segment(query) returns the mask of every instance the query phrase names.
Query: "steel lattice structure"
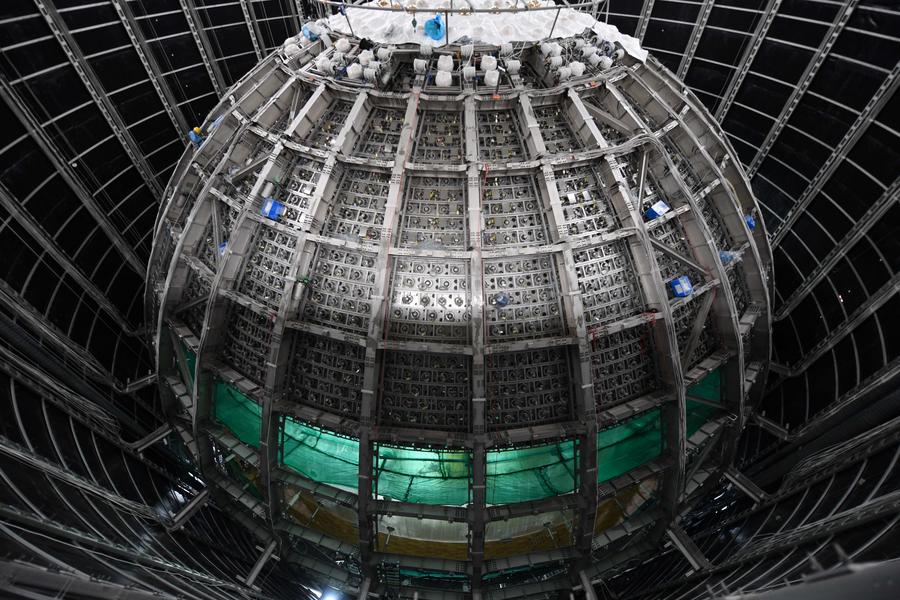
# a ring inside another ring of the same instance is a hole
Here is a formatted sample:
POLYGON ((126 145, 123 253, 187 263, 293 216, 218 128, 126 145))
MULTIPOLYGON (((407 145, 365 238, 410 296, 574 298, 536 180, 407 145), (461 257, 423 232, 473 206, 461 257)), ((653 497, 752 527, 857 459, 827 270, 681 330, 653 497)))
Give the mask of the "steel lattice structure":
MULTIPOLYGON (((450 88, 438 86, 431 75, 440 56, 452 56, 458 46, 420 56, 417 46, 393 48, 382 77, 369 83, 326 74, 321 58, 335 51, 314 41, 297 51, 276 51, 233 87, 210 114, 203 146, 185 152, 166 191, 148 274, 147 312, 156 319, 159 378, 208 481, 253 512, 280 540, 296 535, 342 563, 350 576, 325 559, 318 574, 334 585, 427 590, 439 579, 446 595, 473 591, 504 597, 499 581, 516 582, 517 567, 530 563, 554 582, 560 568, 583 581, 599 573, 609 548, 622 555, 666 534, 690 556, 695 548, 673 521, 731 463, 738 435, 760 397, 770 356, 769 247, 762 225, 750 230, 745 216, 759 214, 743 171, 708 111, 663 66, 623 55, 612 68, 589 68, 583 77, 561 82, 535 44, 518 45, 514 52, 526 68, 490 89, 457 70, 450 88), (545 453, 562 458, 533 468, 543 490, 514 478, 532 468, 545 453), (685 297, 672 294, 673 283, 686 275, 695 289, 685 297), (656 219, 646 213, 660 199, 672 209, 656 219), (417 57, 431 63, 426 70, 412 68, 417 57), (533 541, 546 529, 552 545, 533 541)), ((477 47, 472 64, 499 48, 477 47)))

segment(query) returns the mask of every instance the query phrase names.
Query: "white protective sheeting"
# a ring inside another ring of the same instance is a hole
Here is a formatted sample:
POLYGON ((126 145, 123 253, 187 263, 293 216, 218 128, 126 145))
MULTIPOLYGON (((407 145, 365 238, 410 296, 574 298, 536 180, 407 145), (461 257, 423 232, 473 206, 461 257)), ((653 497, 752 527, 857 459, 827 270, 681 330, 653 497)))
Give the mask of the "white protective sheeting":
MULTIPOLYGON (((587 13, 568 8, 561 9, 555 27, 552 26, 557 10, 525 11, 520 1, 518 13, 476 13, 468 15, 451 14, 449 21, 449 41, 453 43, 462 38, 468 38, 465 42, 498 45, 507 42, 531 42, 546 39, 553 27, 553 38, 569 38, 583 33, 585 29, 591 29, 603 39, 612 42, 619 42, 629 55, 643 62, 648 53, 641 48, 637 39, 619 32, 616 27, 597 21, 587 13)), ((406 11, 408 0, 403 0, 393 5, 403 9, 395 11, 371 10, 346 5, 346 16, 337 13, 328 19, 328 25, 334 31, 349 35, 348 17, 356 37, 367 38, 378 43, 393 44, 414 43, 422 45, 444 46, 445 40, 433 40, 424 34, 424 23, 441 9, 449 7, 449 0, 419 0, 415 3, 417 27, 413 28, 413 14, 406 11)), ((471 6, 478 9, 501 8, 514 8, 515 0, 471 0, 471 6)), ((551 0, 541 0, 544 6, 554 6, 551 0)), ((368 4, 375 6, 382 5, 376 0, 368 4)))

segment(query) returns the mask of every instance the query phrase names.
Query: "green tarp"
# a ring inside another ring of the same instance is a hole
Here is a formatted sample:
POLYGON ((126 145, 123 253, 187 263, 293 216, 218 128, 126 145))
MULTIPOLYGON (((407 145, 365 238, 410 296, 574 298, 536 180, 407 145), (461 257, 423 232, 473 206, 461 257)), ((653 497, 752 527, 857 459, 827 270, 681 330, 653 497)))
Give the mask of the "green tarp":
MULTIPOLYGON (((719 410, 715 407, 688 399, 686 403, 686 432, 688 439, 719 410)), ((698 383, 688 388, 687 395, 698 397, 710 402, 721 403, 721 381, 720 370, 718 369, 709 374, 698 383)))
POLYGON ((694 396, 713 402, 719 403, 721 399, 721 379, 720 370, 716 369, 710 373, 696 384, 688 388, 687 395, 694 396))
POLYGON ((462 505, 469 503, 469 484, 471 473, 471 454, 466 451, 458 451, 403 448, 378 445, 376 466, 378 494, 390 497, 395 500, 428 504, 462 505))
POLYGON ((185 359, 187 365, 188 371, 190 378, 190 382, 184 382, 192 384, 195 373, 196 360, 196 356, 194 352, 185 344, 183 344, 183 348, 185 359))
POLYGON ((257 448, 260 438, 261 406, 226 383, 217 380, 214 385, 214 414, 216 419, 224 425, 243 443, 257 448))
POLYGON ((285 418, 283 428, 283 463, 311 480, 332 485, 347 487, 356 490, 358 486, 358 471, 359 445, 358 441, 325 432, 302 424, 290 418, 285 418))
POLYGON ((575 485, 576 474, 575 445, 572 440, 563 442, 527 448, 493 451, 488 451, 486 463, 487 504, 504 504, 538 499, 573 492, 575 485))
MULTIPOLYGON (((468 451, 413 448, 379 445, 375 467, 378 493, 396 500, 428 504, 462 505, 470 502, 471 455, 468 451)), ((570 441, 508 450, 493 450, 486 453, 487 503, 494 504, 521 502, 574 492, 577 468, 575 441, 570 441)), ((358 485, 359 444, 357 440, 333 434, 302 424, 287 416, 282 429, 283 463, 311 480, 356 490, 358 485)), ((660 412, 659 408, 598 433, 598 482, 607 481, 658 457, 663 447, 660 412)), ((216 381, 214 416, 245 444, 256 447, 259 441, 261 406, 224 382, 216 381)), ((692 435, 717 411, 716 407, 689 400, 687 404, 687 436, 692 435)), ((716 370, 690 389, 690 394, 715 402, 720 398, 720 375, 716 370)))
POLYGON ((658 408, 612 428, 600 431, 598 435, 598 482, 605 482, 621 475, 627 471, 658 457, 662 448, 660 411, 658 408))

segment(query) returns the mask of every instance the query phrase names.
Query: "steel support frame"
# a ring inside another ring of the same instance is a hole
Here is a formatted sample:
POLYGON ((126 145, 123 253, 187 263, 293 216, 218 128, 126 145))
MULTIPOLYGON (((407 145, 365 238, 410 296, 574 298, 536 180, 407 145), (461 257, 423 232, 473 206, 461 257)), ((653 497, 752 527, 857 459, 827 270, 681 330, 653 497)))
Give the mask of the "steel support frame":
POLYGON ((163 75, 152 49, 148 45, 142 34, 127 0, 110 0, 133 46, 136 53, 148 76, 147 80, 151 83, 178 135, 180 140, 185 144, 185 137, 189 127, 183 113, 179 108, 168 82, 163 75))
POLYGON ((688 72, 691 63, 697 50, 699 43, 704 31, 714 4, 714 0, 703 0, 697 20, 693 28, 685 53, 682 58, 678 68, 677 74, 679 79, 684 80, 688 72))
MULTIPOLYGON (((368 359, 369 357, 367 354, 367 359, 366 368, 367 374, 370 370, 374 374, 378 372, 378 367, 376 362, 374 362, 374 358, 377 357, 377 353, 381 350, 381 346, 376 346, 373 350, 372 354, 373 358, 373 362, 370 364, 368 359)), ((368 474, 372 472, 370 463, 368 468, 363 468, 363 457, 361 457, 360 464, 360 468, 361 474, 368 474)), ((392 185, 402 185, 402 179, 399 181, 392 181, 392 185)), ((382 275, 378 275, 385 277, 384 281, 389 281, 389 274, 385 273, 382 275)), ((369 391, 370 398, 374 403, 374 392, 369 391)), ((369 457, 369 461, 371 464, 371 450, 367 450, 366 453, 369 457)), ((380 299, 383 303, 385 295, 386 294, 382 293, 380 299)), ((375 318, 372 322, 377 323, 379 319, 375 318)), ((477 186, 477 171, 476 173, 475 183, 477 186)), ((617 182, 619 186, 624 185, 622 182, 617 182)), ((618 167, 612 166, 610 168, 614 170, 618 167)), ((392 219, 387 219, 386 222, 390 223, 392 219)), ((407 123, 410 123, 411 119, 407 119, 407 123)), ((472 185, 472 181, 470 178, 470 188, 472 185)), ((361 489, 365 489, 365 487, 361 485, 361 489)), ((379 340, 382 338, 374 336, 379 340)), ((368 387, 370 391, 374 388, 368 387)), ((371 417, 371 407, 369 411, 371 417)), ((477 477, 472 479, 477 481, 477 477)), ((206 327, 204 327, 204 331, 206 331, 206 327)), ((470 209, 471 211, 471 204, 470 209)))
POLYGON ((143 153, 111 101, 104 91, 99 79, 75 41, 64 20, 54 5, 43 0, 34 0, 36 6, 76 72, 133 164, 148 187, 157 199, 161 198, 162 189, 151 167, 143 158, 143 153))
POLYGON ((727 112, 730 108, 743 82, 751 67, 756 56, 781 5, 782 0, 768 0, 761 19, 758 23, 748 44, 738 63, 737 67, 729 82, 720 102, 716 108, 714 115, 717 121, 722 122, 727 112))
POLYGON ((72 171, 67 161, 51 140, 38 120, 33 116, 28 108, 5 78, 0 77, 0 96, 28 131, 31 136, 47 157, 57 172, 74 192, 90 215, 94 218, 98 225, 109 238, 131 269, 142 277, 145 275, 145 266, 134 250, 95 203, 91 195, 72 171))
POLYGON ((30 530, 43 533, 67 542, 74 542, 83 548, 81 549, 89 554, 92 550, 118 557, 132 563, 175 575, 180 575, 193 582, 213 585, 219 588, 230 589, 235 592, 257 596, 253 591, 238 584, 221 580, 167 560, 162 560, 144 553, 98 538, 90 534, 65 526, 46 518, 39 518, 7 506, 0 504, 0 527, 4 527, 2 523, 16 523, 30 530))
POLYGON ((262 61, 264 57, 264 46, 261 45, 261 35, 257 23, 252 5, 252 0, 238 0, 241 8, 255 53, 258 61, 262 61))
POLYGON ((176 596, 158 590, 146 591, 115 583, 90 579, 81 579, 52 568, 43 568, 19 561, 0 560, 0 588, 11 594, 15 598, 26 597, 30 594, 42 594, 31 596, 34 600, 49 600, 50 596, 46 596, 42 592, 53 593, 57 599, 63 592, 87 598, 114 598, 118 600, 177 600, 176 596))
MULTIPOLYGON (((850 128, 837 145, 832 149, 828 158, 772 235, 772 244, 777 246, 815 198, 858 141, 865 133, 887 103, 894 95, 900 85, 900 62, 898 62, 886 77, 859 114, 850 128)), ((859 221, 854 224, 854 229, 859 225, 859 221)), ((896 180, 892 189, 896 190, 896 180)))
POLYGON ((762 490, 751 480, 747 476, 732 466, 725 470, 725 476, 735 487, 741 491, 756 503, 761 503, 768 499, 768 495, 762 490))
POLYGON ((655 0, 643 0, 642 7, 638 22, 637 29, 635 35, 641 43, 642 42, 649 24, 650 17, 652 12, 655 0))
MULTIPOLYGON (((680 356, 671 308, 669 304, 656 258, 646 227, 639 213, 640 200, 633 197, 627 181, 612 157, 608 156, 604 161, 612 174, 616 190, 610 193, 610 199, 623 226, 634 227, 639 234, 631 240, 632 255, 640 284, 649 309, 661 314, 662 318, 651 328, 658 349, 657 366, 661 381, 673 396, 662 408, 661 413, 665 424, 666 453, 671 462, 671 468, 665 472, 660 497, 665 513, 657 527, 658 535, 662 535, 666 523, 677 515, 677 502, 684 484, 686 415, 684 372, 680 363, 680 356)), ((638 195, 642 193, 647 172, 648 150, 641 149, 642 153, 638 187, 638 195)), ((607 89, 617 95, 619 101, 631 114, 636 123, 643 124, 623 97, 615 91, 613 85, 607 84, 607 89)))
POLYGON ((471 415, 472 455, 471 507, 467 512, 469 531, 468 550, 471 563, 471 578, 473 592, 482 593, 485 567, 486 505, 486 476, 487 444, 486 425, 487 391, 485 381, 486 376, 485 337, 485 301, 483 285, 483 257, 482 178, 485 174, 474 164, 478 156, 476 114, 474 98, 467 97, 464 104, 464 152, 469 166, 467 172, 467 198, 469 234, 472 246, 470 269, 472 277, 470 308, 472 317, 470 327, 473 345, 472 368, 473 394, 471 415))
POLYGON ((856 220, 851 228, 842 239, 837 242, 834 247, 825 258, 819 261, 813 271, 805 278, 800 286, 784 301, 774 316, 774 321, 779 321, 789 316, 792 312, 802 301, 830 272, 848 253, 860 240, 867 236, 869 230, 890 210, 900 202, 900 176, 893 183, 866 212, 863 216, 856 220))
MULTIPOLYGON (((293 337, 297 332, 286 327, 289 317, 298 312, 304 288, 299 278, 309 270, 313 259, 313 252, 307 247, 308 237, 329 192, 330 177, 323 177, 317 186, 310 201, 309 212, 312 217, 305 222, 297 238, 295 253, 285 277, 285 289, 273 320, 272 343, 268 359, 262 401, 262 417, 259 446, 259 471, 268 507, 269 522, 278 523, 282 516, 282 504, 281 491, 273 475, 278 466, 279 430, 282 416, 276 409, 274 401, 282 395, 293 337)), ((322 92, 325 87, 320 87, 295 116, 293 123, 301 122, 306 116, 310 109, 323 100, 322 92)), ((279 99, 284 94, 299 93, 294 87, 296 78, 291 77, 272 98, 279 99)), ((341 148, 341 142, 348 134, 353 119, 349 118, 338 134, 336 148, 341 148)), ((366 102, 366 93, 362 92, 357 98, 355 105, 360 107, 366 102)), ((336 150, 331 150, 326 165, 333 165, 336 157, 336 150)), ((264 103, 254 114, 261 114, 269 103, 264 103)), ((284 173, 274 174, 274 167, 272 175, 279 177, 284 173)))
MULTIPOLYGON (((717 306, 714 310, 719 329, 726 332, 726 348, 734 357, 728 361, 728 381, 726 393, 735 412, 743 418, 745 402, 744 381, 744 357, 734 301, 724 273, 724 269, 716 253, 712 253, 703 260, 705 268, 700 271, 717 275, 722 284, 720 291, 724 292, 722 300, 716 302, 717 306)), ((664 159, 669 171, 672 175, 677 188, 668 190, 669 194, 680 191, 687 200, 693 212, 699 214, 693 195, 679 175, 677 169, 658 142, 653 144, 664 159)), ((710 247, 712 237, 703 221, 698 219, 692 223, 689 218, 684 228, 691 238, 690 245, 695 248, 710 247), (691 233, 694 228, 699 230, 691 233)), ((690 130, 678 114, 672 116, 688 136, 692 145, 700 149, 704 156, 716 165, 703 149, 703 145, 690 133, 690 130)), ((676 507, 678 499, 683 492, 684 480, 679 480, 674 489, 669 488, 668 493, 673 494, 672 508, 676 507)), ((653 96, 658 95, 644 80, 638 79, 638 85, 644 87, 645 92, 653 96)), ((641 124, 646 131, 647 127, 635 112, 631 111, 633 120, 641 124)), ((623 96, 619 94, 619 103, 626 108, 630 105, 623 96)), ((736 440, 726 452, 730 456, 736 448, 736 440)), ((664 175, 657 175, 661 185, 665 186, 664 175)), ((682 447, 681 468, 683 478, 684 460, 682 447)), ((660 100, 660 104, 667 107, 671 104, 660 100)), ((758 255, 754 252, 755 263, 760 260, 758 255)), ((721 174, 714 172, 715 175, 721 178, 721 174)), ((609 88, 614 91, 613 87, 608 84, 609 88)))
POLYGON ((684 530, 679 525, 672 523, 667 531, 667 535, 675 547, 684 557, 695 571, 704 571, 710 569, 712 565, 684 530))
MULTIPOLYGON (((84 376, 114 388, 118 386, 116 379, 94 356, 53 325, 41 314, 16 292, 10 288, 5 281, 0 280, 0 305, 4 305, 15 317, 16 321, 21 320, 25 325, 22 329, 30 328, 40 335, 41 341, 47 341, 58 349, 62 354, 67 356, 75 363, 82 367, 84 376)), ((21 325, 17 321, 16 327, 21 325)))
POLYGON ((58 245, 34 219, 28 211, 24 210, 18 200, 14 198, 4 184, 0 183, 0 207, 6 210, 19 225, 39 244, 41 249, 52 257, 65 271, 110 317, 125 334, 132 336, 138 335, 136 331, 126 320, 119 310, 111 303, 107 297, 72 261, 69 257, 60 250, 58 245))
POLYGON ((900 274, 899 272, 875 292, 867 298, 865 303, 858 307, 842 324, 830 331, 828 335, 814 346, 811 350, 807 351, 801 361, 787 369, 782 366, 779 370, 785 377, 795 377, 803 373, 824 354, 830 350, 845 337, 892 298, 900 291, 900 274))
MULTIPOLYGON (((373 427, 377 420, 377 402, 380 386, 380 373, 384 366, 384 351, 379 349, 380 342, 384 340, 387 334, 392 268, 390 249, 393 244, 393 233, 398 230, 404 185, 406 156, 411 151, 412 139, 416 126, 419 91, 414 89, 407 99, 404 121, 391 173, 385 206, 381 243, 375 263, 375 282, 372 299, 372 312, 367 333, 359 433, 359 456, 357 517, 359 529, 359 544, 361 577, 374 581, 376 577, 376 555, 380 550, 378 546, 378 536, 369 509, 376 483, 373 479, 375 475, 373 427)), ((344 130, 353 124, 349 117, 344 130)))
POLYGON ((140 517, 155 520, 159 518, 153 507, 127 499, 80 476, 35 454, 30 450, 15 443, 4 436, 0 436, 0 453, 37 470, 47 476, 67 484, 116 506, 129 513, 140 517))
POLYGON ((228 87, 214 55, 207 35, 201 21, 193 0, 179 0, 184 16, 212 85, 217 97, 221 98, 228 87))
MULTIPOLYGON (((724 134, 716 121, 709 117, 707 112, 663 72, 653 72, 688 109, 671 115, 679 125, 685 137, 677 139, 678 130, 669 135, 671 140, 686 156, 697 152, 705 158, 712 179, 706 189, 712 194, 725 193, 722 200, 711 197, 734 240, 744 248, 742 262, 747 278, 754 315, 749 329, 753 332, 746 349, 739 334, 739 350, 743 363, 738 363, 739 373, 731 375, 741 379, 739 411, 739 428, 745 424, 749 413, 761 400, 767 367, 761 367, 762 377, 758 377, 760 367, 755 367, 757 375, 749 380, 748 373, 757 365, 767 365, 771 354, 771 329, 770 278, 772 257, 764 224, 760 224, 755 233, 749 230, 741 214, 751 211, 756 204, 751 192, 750 184, 737 162, 736 156, 725 140, 724 134), (720 134, 722 141, 717 148, 708 135, 700 139, 697 127, 704 127, 720 134), (741 196, 725 175, 731 176, 744 183, 747 195, 741 196), (748 388, 747 382, 760 382, 748 388), (741 213, 733 212, 736 207, 741 213)), ((658 96, 663 90, 652 91, 642 78, 637 81, 651 94, 658 96)), ((733 457, 736 447, 734 442, 728 456, 733 457)), ((690 191, 684 188, 685 197, 691 198, 690 191)), ((721 278, 723 274, 717 265, 716 272, 721 278)), ((670 102, 663 105, 673 106, 677 103, 670 102)), ((680 176, 677 180, 683 185, 680 176)))
POLYGON ((796 86, 791 93, 783 108, 747 168, 747 174, 751 179, 757 172, 761 164, 773 146, 778 136, 785 126, 818 72, 847 23, 860 0, 847 0, 838 10, 834 20, 796 86))

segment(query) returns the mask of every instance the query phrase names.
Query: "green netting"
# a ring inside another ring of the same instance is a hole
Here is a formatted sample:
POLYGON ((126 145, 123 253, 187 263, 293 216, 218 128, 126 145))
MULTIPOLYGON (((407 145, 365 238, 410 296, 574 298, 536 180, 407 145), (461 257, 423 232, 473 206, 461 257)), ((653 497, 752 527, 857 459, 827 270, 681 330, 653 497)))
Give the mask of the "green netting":
MULTIPOLYGON (((687 394, 712 402, 719 403, 721 399, 721 379, 720 370, 716 369, 710 373, 699 382, 688 389, 687 394)), ((688 399, 686 405, 686 434, 688 438, 696 432, 701 426, 705 424, 718 409, 715 407, 688 399)))
POLYGON ((221 381, 216 381, 214 389, 214 414, 216 419, 224 425, 243 443, 255 447, 259 445, 261 416, 261 406, 257 403, 228 384, 221 381))
POLYGON ((514 450, 487 451, 486 464, 487 501, 490 505, 528 501, 568 493, 574 491, 576 466, 574 442, 570 440, 564 442, 514 450))
POLYGON ((608 481, 638 466, 658 457, 662 448, 662 442, 660 418, 660 411, 658 408, 629 421, 598 433, 598 482, 608 481))
POLYGON ((283 426, 283 463, 313 481, 350 488, 358 490, 358 474, 359 444, 358 440, 346 438, 304 425, 290 418, 285 418, 283 426))
POLYGON ((432 571, 409 568, 400 568, 400 575, 404 577, 423 579, 452 580, 465 581, 469 581, 469 576, 464 573, 454 573, 442 571, 432 571))
POLYGON ((693 396, 717 403, 721 401, 721 381, 720 370, 716 369, 710 373, 700 381, 687 389, 687 394, 693 396))
POLYGON ((376 445, 377 452, 376 475, 377 494, 391 497, 395 500, 428 504, 461 505, 469 503, 469 485, 472 461, 470 453, 463 451, 456 451, 403 448, 380 445, 376 445))
POLYGON ((185 344, 182 341, 183 350, 188 369, 188 372, 191 380, 190 383, 193 383, 194 373, 195 375, 196 356, 194 352, 185 344))
POLYGON ((708 421, 712 415, 719 410, 715 407, 690 400, 686 402, 686 437, 688 438, 693 435, 696 431, 708 421))
POLYGON ((263 500, 261 492, 254 481, 249 478, 247 474, 240 465, 237 460, 231 460, 226 463, 226 468, 231 478, 237 482, 238 482, 241 488, 248 491, 259 500, 263 500))

